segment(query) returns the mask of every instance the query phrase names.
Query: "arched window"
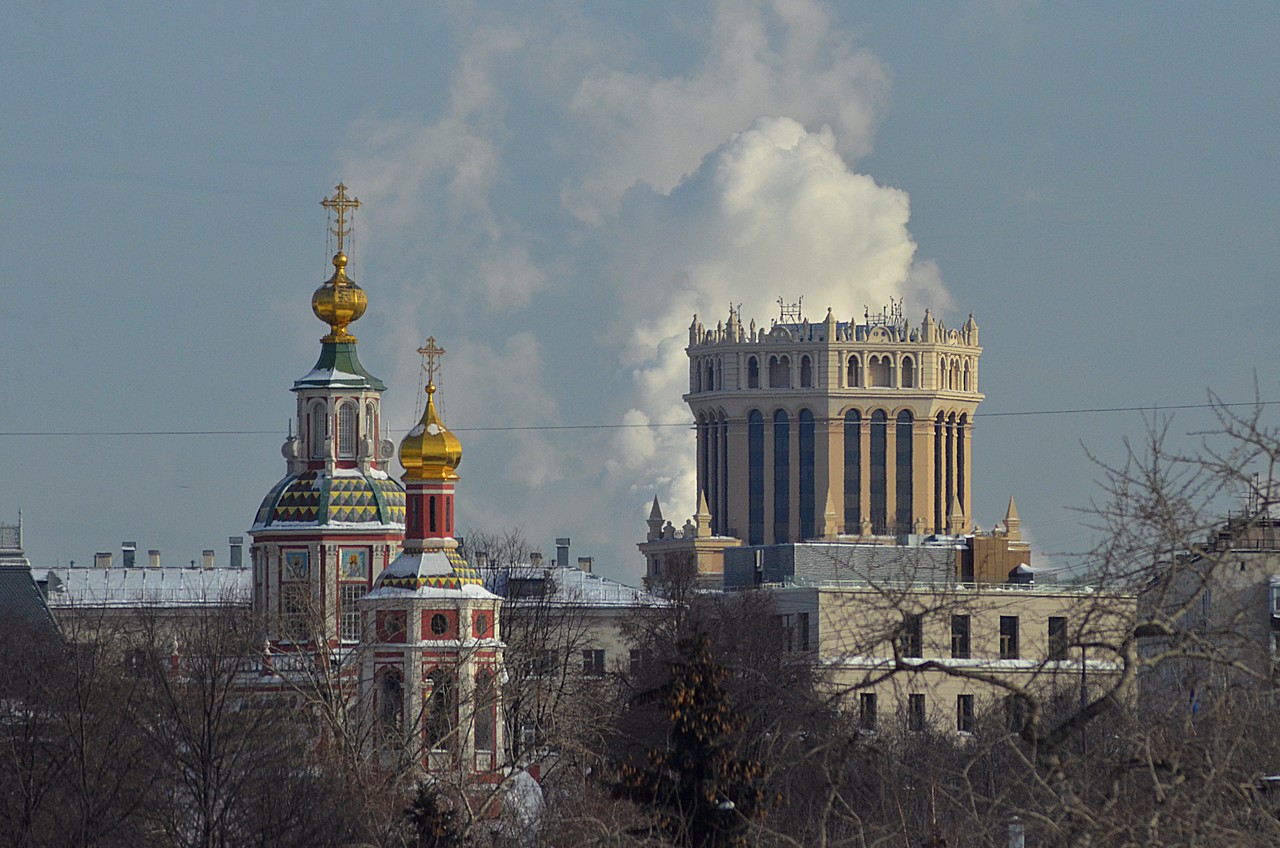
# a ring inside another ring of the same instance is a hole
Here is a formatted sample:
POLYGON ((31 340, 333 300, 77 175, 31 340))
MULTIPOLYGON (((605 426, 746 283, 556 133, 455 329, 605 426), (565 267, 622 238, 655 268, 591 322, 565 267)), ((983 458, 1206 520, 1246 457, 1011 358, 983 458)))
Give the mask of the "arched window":
POLYGON ((337 430, 338 440, 338 457, 343 458, 353 458, 356 453, 356 433, 357 413, 355 405, 349 402, 344 402, 338 407, 338 426, 337 430))
POLYGON ((915 367, 913 359, 909 356, 904 356, 901 365, 901 384, 902 388, 915 388, 915 367))
POLYGON ((856 410, 848 410, 844 418, 844 518, 845 532, 851 534, 859 534, 862 520, 861 507, 861 441, 862 425, 860 413, 856 410))
POLYGON ((809 356, 806 355, 802 357, 800 367, 800 387, 813 387, 812 364, 809 356))
POLYGON ((760 387, 760 370, 758 360, 753 356, 748 358, 747 369, 747 384, 748 388, 756 389, 760 387))
POLYGON ((365 425, 362 435, 373 444, 376 451, 377 443, 377 433, 375 413, 375 405, 372 403, 368 403, 365 408, 365 425))
POLYGON ((454 722, 454 693, 451 678, 443 671, 439 670, 430 674, 431 690, 426 707, 426 719, 424 727, 427 746, 433 750, 447 750, 451 747, 454 722))
POLYGON ((856 356, 851 356, 848 361, 846 383, 847 387, 860 387, 861 383, 860 376, 861 370, 859 358, 856 356))
POLYGON ((946 502, 944 506, 944 514, 949 518, 951 514, 952 503, 956 492, 956 468, 955 464, 956 450, 956 417, 953 412, 946 418, 945 439, 946 461, 946 469, 945 488, 946 502))
POLYGON ((888 356, 872 356, 869 361, 868 385, 872 387, 887 387, 891 385, 891 370, 888 356))
POLYGON ((774 543, 784 543, 789 541, 790 502, 789 439, 789 416, 784 410, 777 410, 773 419, 773 457, 774 543))
POLYGON ((968 427, 967 413, 960 415, 956 428, 956 456, 957 470, 956 481, 957 497, 960 507, 964 508, 966 493, 966 467, 965 460, 966 434, 968 427))
POLYGON ((951 366, 951 382, 950 387, 956 390, 960 389, 962 382, 961 384, 960 368, 958 359, 953 359, 951 366))
POLYGON ((771 388, 791 388, 790 369, 790 361, 788 356, 770 356, 769 367, 769 384, 771 388))
POLYGON ((748 450, 749 526, 748 543, 752 545, 764 545, 764 449, 765 439, 762 413, 758 410, 751 410, 748 416, 748 450))
POLYGON ((939 360, 939 387, 943 389, 947 389, 951 388, 950 381, 950 374, 946 358, 942 356, 939 360))
POLYGON ((965 360, 963 367, 963 391, 971 391, 970 364, 968 360, 965 360))
POLYGON ((312 406, 310 417, 311 457, 315 459, 323 459, 325 454, 325 440, 328 434, 327 419, 323 404, 317 403, 312 406))
POLYGON ((817 536, 815 508, 816 495, 815 484, 815 429, 813 412, 804 408, 799 414, 798 440, 799 466, 799 514, 801 539, 808 539, 817 536))
POLYGON ((704 391, 712 391, 715 389, 714 378, 714 363, 708 359, 705 368, 705 374, 704 391))
POLYGON ((884 410, 875 410, 871 415, 869 436, 870 518, 873 534, 884 535, 887 529, 887 415, 884 410))
POLYGON ((909 411, 903 410, 897 416, 895 439, 896 467, 896 500, 895 507, 896 511, 897 533, 904 534, 912 532, 914 520, 913 511, 913 416, 909 411))

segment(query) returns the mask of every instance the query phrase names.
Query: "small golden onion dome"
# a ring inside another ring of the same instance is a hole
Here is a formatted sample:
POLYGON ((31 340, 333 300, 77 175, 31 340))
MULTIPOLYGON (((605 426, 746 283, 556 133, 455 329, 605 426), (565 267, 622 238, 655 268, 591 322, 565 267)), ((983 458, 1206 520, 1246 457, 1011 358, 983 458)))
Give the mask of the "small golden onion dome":
POLYGON ((314 314, 331 327, 331 333, 321 340, 325 342, 355 342, 356 338, 347 332, 348 325, 362 317, 367 307, 367 299, 364 291, 346 276, 347 256, 340 251, 332 259, 335 270, 333 276, 313 293, 312 306, 314 314))
POLYGON ((433 397, 436 387, 429 382, 426 388, 428 395, 427 406, 418 424, 413 427, 400 443, 399 452, 400 463, 405 469, 405 479, 429 480, 458 480, 456 469, 461 462, 462 454, 460 443, 456 436, 444 426, 435 408, 433 397))

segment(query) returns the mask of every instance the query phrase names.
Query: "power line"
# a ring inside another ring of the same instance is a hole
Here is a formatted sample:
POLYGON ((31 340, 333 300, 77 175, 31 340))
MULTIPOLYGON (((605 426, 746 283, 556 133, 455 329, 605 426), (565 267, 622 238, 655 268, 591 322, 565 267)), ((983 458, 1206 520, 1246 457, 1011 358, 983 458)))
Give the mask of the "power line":
MULTIPOLYGON (((1280 404, 1280 400, 1232 403, 1210 403, 1118 407, 1087 407, 1041 410, 1019 410, 974 413, 974 418, 1015 417, 1142 412, 1153 413, 1202 409, 1224 409, 1242 407, 1264 407, 1280 404)), ((0 431, 0 437, 91 437, 214 436, 277 435, 280 430, 157 430, 143 431, 107 430, 85 431, 0 431)), ((592 424, 476 426, 452 428, 455 433, 475 432, 559 431, 633 429, 640 428, 668 428, 677 427, 691 429, 697 425, 694 421, 687 422, 592 424)))

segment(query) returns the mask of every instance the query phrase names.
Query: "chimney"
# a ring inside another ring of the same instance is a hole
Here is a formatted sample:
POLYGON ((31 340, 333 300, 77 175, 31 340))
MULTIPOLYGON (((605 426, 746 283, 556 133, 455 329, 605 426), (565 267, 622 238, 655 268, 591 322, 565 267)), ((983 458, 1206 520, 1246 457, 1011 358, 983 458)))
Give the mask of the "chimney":
POLYGON ((205 549, 202 553, 202 568, 207 569, 211 569, 214 567, 215 551, 210 549, 205 549))
POLYGON ((97 552, 94 556, 94 568, 111 568, 112 554, 109 552, 97 552))
POLYGON ((570 543, 570 538, 565 537, 555 539, 556 549, 556 565, 563 568, 568 566, 568 558, 570 543))
POLYGON ((589 574, 593 573, 593 557, 578 557, 577 561, 579 569, 584 572, 589 574))
POLYGON ((233 536, 229 537, 230 553, 229 567, 233 569, 243 569, 243 560, 242 553, 244 540, 242 536, 233 536))
POLYGON ((542 553, 537 551, 529 553, 530 563, 532 567, 539 567, 542 565, 543 557, 542 553))
POLYGON ((137 546, 136 542, 129 541, 121 542, 122 562, 123 568, 133 568, 135 565, 135 561, 137 546))
POLYGON ((161 554, 159 549, 150 549, 148 552, 148 567, 155 568, 161 567, 161 554))

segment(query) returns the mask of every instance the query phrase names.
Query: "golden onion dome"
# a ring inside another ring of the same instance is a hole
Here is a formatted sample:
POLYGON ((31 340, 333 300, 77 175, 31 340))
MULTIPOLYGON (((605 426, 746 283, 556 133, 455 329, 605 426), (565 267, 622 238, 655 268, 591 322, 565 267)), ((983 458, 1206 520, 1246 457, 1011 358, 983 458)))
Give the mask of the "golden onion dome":
POLYGON ((332 260, 335 270, 333 276, 315 291, 312 298, 312 307, 314 314, 331 327, 331 333, 321 340, 325 342, 355 342, 356 338, 347 332, 348 325, 362 317, 367 307, 367 299, 363 290, 346 276, 347 256, 339 250, 332 260))
POLYGON ((429 480, 458 480, 456 469, 461 462, 462 454, 460 443, 456 436, 444 426, 435 408, 433 396, 436 390, 434 383, 428 383, 426 389, 428 396, 427 406, 418 424, 413 427, 400 443, 399 452, 400 463, 405 469, 405 479, 429 480))

